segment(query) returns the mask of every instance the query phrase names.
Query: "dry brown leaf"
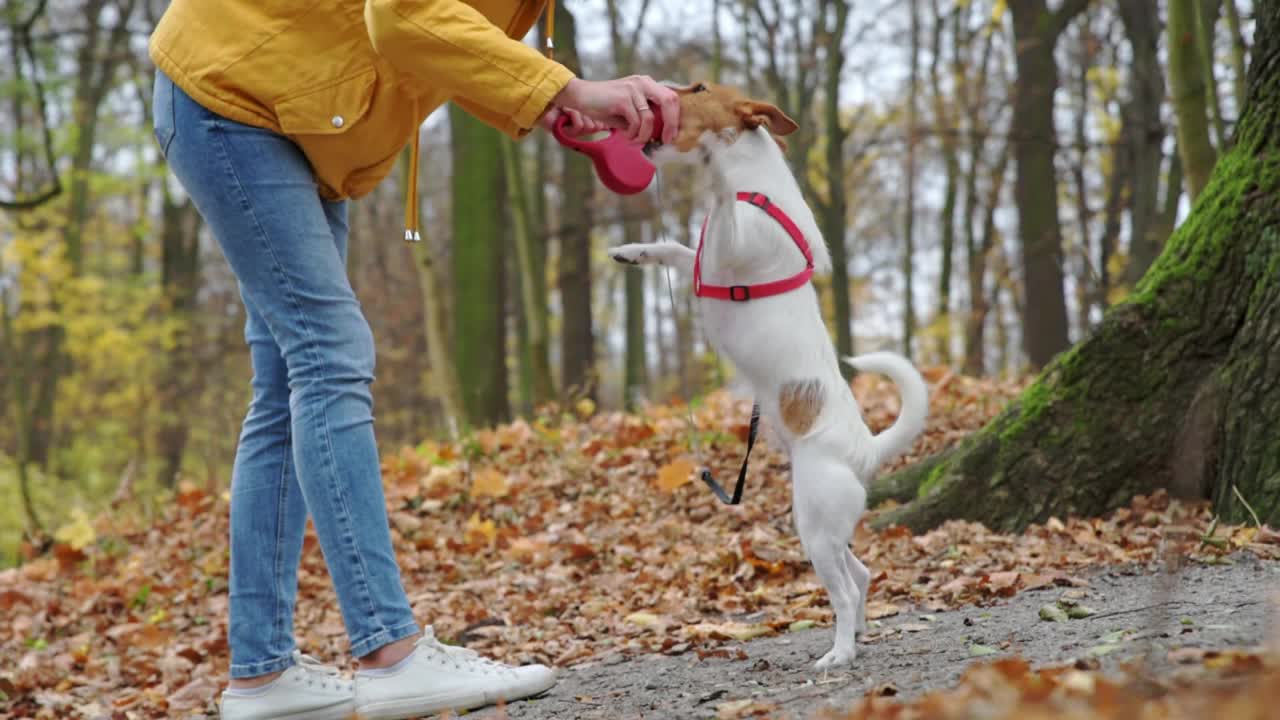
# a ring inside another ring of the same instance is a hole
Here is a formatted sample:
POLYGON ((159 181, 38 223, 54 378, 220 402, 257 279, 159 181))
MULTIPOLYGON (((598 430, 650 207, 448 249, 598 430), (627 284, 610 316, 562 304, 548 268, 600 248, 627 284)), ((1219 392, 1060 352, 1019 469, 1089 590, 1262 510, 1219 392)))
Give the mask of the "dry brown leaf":
POLYGON ((671 492, 691 481, 693 473, 696 469, 694 463, 686 458, 680 457, 659 469, 658 474, 657 484, 660 489, 667 492, 671 492))
POLYGON ((474 473, 470 494, 474 497, 502 497, 508 494, 508 483, 505 475, 491 468, 486 468, 474 473))

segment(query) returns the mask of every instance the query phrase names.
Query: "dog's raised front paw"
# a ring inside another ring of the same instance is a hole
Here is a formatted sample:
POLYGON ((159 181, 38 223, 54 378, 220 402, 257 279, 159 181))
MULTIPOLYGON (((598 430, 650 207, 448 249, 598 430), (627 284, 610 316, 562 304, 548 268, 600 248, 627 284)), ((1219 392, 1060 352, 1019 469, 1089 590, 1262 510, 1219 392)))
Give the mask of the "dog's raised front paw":
POLYGON ((609 256, 617 262, 625 264, 636 265, 644 264, 649 255, 641 244, 628 244, 609 249, 609 256))
POLYGON ((826 670, 851 665, 856 658, 856 646, 846 648, 834 648, 815 663, 816 670, 826 670))

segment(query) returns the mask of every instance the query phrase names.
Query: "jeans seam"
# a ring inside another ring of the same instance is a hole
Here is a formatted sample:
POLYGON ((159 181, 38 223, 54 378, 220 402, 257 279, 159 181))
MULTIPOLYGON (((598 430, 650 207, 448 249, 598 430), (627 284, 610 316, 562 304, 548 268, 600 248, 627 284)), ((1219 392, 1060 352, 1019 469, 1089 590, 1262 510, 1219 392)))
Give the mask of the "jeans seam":
POLYGON ((283 585, 283 564, 282 539, 287 511, 288 489, 288 460, 291 449, 290 440, 290 428, 286 425, 281 464, 275 549, 274 556, 274 577, 276 581, 276 612, 273 621, 274 636, 273 643, 284 641, 283 634, 285 624, 284 599, 287 590, 283 585))
MULTIPOLYGON (((240 195, 240 199, 255 226, 258 236, 271 260, 273 272, 284 286, 287 300, 293 307, 305 332, 308 353, 316 363, 322 382, 326 379, 326 369, 317 350, 317 344, 311 326, 297 301, 296 293, 281 269, 281 265, 274 250, 266 239, 266 232, 249 198, 249 194, 231 162, 230 154, 222 124, 215 116, 212 126, 219 140, 217 146, 226 169, 240 195)), ((343 538, 353 552, 355 564, 359 571, 359 590, 365 605, 365 611, 372 616, 377 616, 369 587, 367 567, 353 538, 350 509, 345 494, 337 481, 336 454, 321 402, 317 412, 326 450, 324 461, 328 474, 331 488, 335 493, 341 509, 340 516, 336 519, 342 526, 343 538)))
POLYGON ((294 664, 291 655, 257 662, 233 664, 229 666, 229 671, 233 678, 238 677, 253 677, 287 669, 294 664))
POLYGON ((409 637, 422 630, 416 621, 393 626, 389 628, 383 627, 366 637, 351 643, 351 653, 357 658, 365 656, 379 648, 402 639, 409 637))

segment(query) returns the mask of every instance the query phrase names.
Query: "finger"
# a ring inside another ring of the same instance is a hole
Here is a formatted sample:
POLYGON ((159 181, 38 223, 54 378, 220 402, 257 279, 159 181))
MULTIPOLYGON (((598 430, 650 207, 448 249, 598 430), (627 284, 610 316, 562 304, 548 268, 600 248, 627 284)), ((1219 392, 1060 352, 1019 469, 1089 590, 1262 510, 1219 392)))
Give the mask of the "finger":
POLYGON ((632 137, 631 142, 646 143, 652 138, 654 115, 645 96, 640 91, 633 91, 632 96, 638 118, 638 124, 632 137))
POLYGON ((661 115, 663 129, 661 139, 662 143, 669 143, 674 141, 679 128, 679 95, 672 89, 645 76, 642 80, 642 88, 648 100, 652 101, 658 108, 661 115))
POLYGON ((583 134, 583 128, 584 124, 583 117, 578 111, 567 107, 564 113, 569 117, 571 133, 576 136, 583 134))
POLYGON ((624 123, 616 127, 624 131, 624 135, 629 141, 634 141, 639 129, 640 120, 634 99, 629 95, 623 95, 613 114, 619 117, 624 123))
POLYGON ((540 120, 540 123, 546 131, 552 131, 561 114, 561 110, 557 107, 553 107, 545 113, 540 120))

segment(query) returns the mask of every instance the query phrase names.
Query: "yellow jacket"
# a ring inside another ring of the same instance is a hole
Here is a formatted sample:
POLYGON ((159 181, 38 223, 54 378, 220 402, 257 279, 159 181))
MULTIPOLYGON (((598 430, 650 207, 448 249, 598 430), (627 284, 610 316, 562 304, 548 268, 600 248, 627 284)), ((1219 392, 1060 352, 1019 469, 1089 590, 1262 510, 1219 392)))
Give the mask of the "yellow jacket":
POLYGON ((573 74, 568 69, 514 39, 525 36, 548 0, 368 0, 363 4, 353 0, 173 0, 149 40, 149 55, 157 66, 196 101, 230 120, 275 131, 294 139, 311 162, 324 198, 355 198, 367 194, 389 173, 406 142, 417 139, 417 128, 430 113, 450 99, 486 123, 517 139, 529 132, 573 74))

